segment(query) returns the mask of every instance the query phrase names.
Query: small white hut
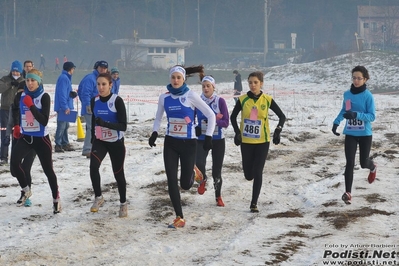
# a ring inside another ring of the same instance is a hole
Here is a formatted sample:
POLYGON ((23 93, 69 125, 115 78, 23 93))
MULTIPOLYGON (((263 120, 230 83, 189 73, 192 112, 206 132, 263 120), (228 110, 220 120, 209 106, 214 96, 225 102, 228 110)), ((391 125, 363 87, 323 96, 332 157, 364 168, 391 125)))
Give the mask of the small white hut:
POLYGON ((112 44, 121 46, 121 57, 120 61, 122 61, 124 67, 129 68, 135 66, 149 66, 160 69, 167 69, 177 64, 184 65, 185 59, 185 50, 193 43, 189 41, 181 41, 174 38, 166 39, 144 39, 134 38, 132 39, 120 39, 112 41, 112 44))

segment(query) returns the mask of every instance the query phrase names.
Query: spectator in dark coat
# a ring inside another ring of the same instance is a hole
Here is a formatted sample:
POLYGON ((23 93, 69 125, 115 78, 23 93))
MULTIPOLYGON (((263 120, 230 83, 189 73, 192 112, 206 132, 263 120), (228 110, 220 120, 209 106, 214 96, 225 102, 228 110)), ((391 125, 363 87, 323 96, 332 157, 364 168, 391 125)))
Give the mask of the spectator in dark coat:
MULTIPOLYGON (((239 95, 237 96, 241 95, 242 89, 242 84, 241 77, 240 73, 236 70, 234 70, 233 73, 235 75, 234 86, 234 96, 239 95)), ((235 102, 237 102, 238 98, 239 97, 234 97, 235 102)))
MULTIPOLYGON (((23 86, 24 79, 21 74, 22 72, 22 66, 21 62, 17 61, 12 62, 10 73, 0 79, 1 106, 0 113, 0 123, 2 128, 6 128, 8 123, 9 117, 9 113, 10 107, 13 102, 16 93, 19 87, 23 86)), ((8 163, 8 148, 10 141, 6 139, 6 130, 1 130, 0 162, 1 166, 8 163)))

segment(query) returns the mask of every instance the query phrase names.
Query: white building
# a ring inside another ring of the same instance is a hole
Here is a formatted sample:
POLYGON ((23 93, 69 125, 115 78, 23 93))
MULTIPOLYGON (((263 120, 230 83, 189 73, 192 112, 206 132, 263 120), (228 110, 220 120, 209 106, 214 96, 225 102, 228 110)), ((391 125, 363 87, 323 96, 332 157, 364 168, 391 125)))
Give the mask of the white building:
POLYGON ((120 39, 112 41, 112 44, 121 46, 121 56, 120 60, 123 64, 124 67, 129 68, 140 66, 144 66, 162 69, 167 69, 177 64, 184 65, 185 61, 185 50, 193 43, 189 41, 179 41, 174 38, 166 39, 142 39, 136 38, 134 39, 120 39))

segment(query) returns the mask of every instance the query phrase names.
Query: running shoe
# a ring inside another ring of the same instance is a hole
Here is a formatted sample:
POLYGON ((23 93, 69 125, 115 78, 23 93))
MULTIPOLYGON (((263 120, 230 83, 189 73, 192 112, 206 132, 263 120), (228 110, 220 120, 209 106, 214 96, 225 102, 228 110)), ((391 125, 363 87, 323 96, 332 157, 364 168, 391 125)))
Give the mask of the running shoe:
POLYGON ((24 206, 26 201, 32 194, 31 190, 29 188, 29 190, 23 193, 23 196, 21 192, 21 198, 17 201, 21 203, 18 204, 18 206, 24 206))
POLYGON ((376 177, 376 171, 377 167, 378 166, 374 165, 374 169, 372 170, 370 170, 370 172, 368 176, 368 181, 370 184, 374 182, 376 177))
POLYGON ((128 207, 127 202, 123 203, 120 204, 119 216, 120 218, 127 217, 128 207))
POLYGON ((24 198, 25 193, 22 189, 21 191, 21 195, 18 201, 17 202, 17 203, 19 206, 22 202, 23 196, 24 198))
POLYGON ((32 204, 30 199, 29 198, 27 199, 26 200, 24 204, 25 207, 31 207, 32 204))
POLYGON ((185 220, 179 216, 177 216, 177 218, 173 221, 174 222, 167 227, 169 228, 181 228, 185 226, 185 220))
POLYGON ((104 200, 103 196, 98 196, 100 197, 95 197, 95 199, 92 206, 91 205, 90 211, 93 212, 98 212, 99 208, 104 204, 104 200))
POLYGON ((217 197, 216 200, 217 206, 222 207, 224 207, 225 206, 221 196, 219 197, 217 197))
POLYGON ((203 175, 201 171, 200 171, 196 165, 194 165, 194 178, 195 182, 199 183, 200 184, 202 183, 203 179, 203 175))
POLYGON ((55 214, 60 213, 62 208, 61 207, 61 203, 59 198, 55 200, 53 200, 53 213, 55 214))
POLYGON ((258 213, 259 212, 258 208, 256 204, 251 204, 250 207, 250 211, 253 213, 258 213))
POLYGON ((351 193, 347 192, 346 192, 342 195, 342 199, 346 204, 350 205, 348 204, 351 204, 351 193))
POLYGON ((206 181, 208 180, 204 179, 203 180, 200 184, 197 189, 198 194, 203 195, 205 193, 206 189, 206 181))

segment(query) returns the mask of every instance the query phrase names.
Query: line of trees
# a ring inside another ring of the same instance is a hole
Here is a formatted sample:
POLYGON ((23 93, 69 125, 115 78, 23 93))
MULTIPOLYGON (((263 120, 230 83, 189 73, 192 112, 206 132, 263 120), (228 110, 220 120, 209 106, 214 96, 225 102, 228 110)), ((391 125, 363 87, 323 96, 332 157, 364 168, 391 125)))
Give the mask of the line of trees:
MULTIPOLYGON (((43 41, 54 40, 68 40, 69 45, 75 47, 84 43, 92 44, 109 43, 114 39, 133 38, 133 31, 137 30, 139 38, 174 38, 193 41, 195 46, 207 47, 199 51, 219 51, 219 47, 263 47, 264 0, 100 0, 71 0, 67 1, 51 0, 3 0, 0 4, 0 21, 4 22, 0 30, 0 41, 6 48, 0 56, 0 60, 13 53, 21 42, 25 53, 39 53, 43 41), (16 39, 18 44, 13 43, 16 39)), ((396 5, 398 0, 267 0, 270 8, 269 24, 269 45, 271 49, 273 40, 285 40, 289 46, 291 32, 297 33, 297 48, 309 49, 332 45, 346 51, 353 43, 353 35, 357 26, 357 5, 396 5)), ((69 53, 75 53, 75 49, 66 47, 69 53)), ((88 54, 84 51, 76 54, 88 54)))

